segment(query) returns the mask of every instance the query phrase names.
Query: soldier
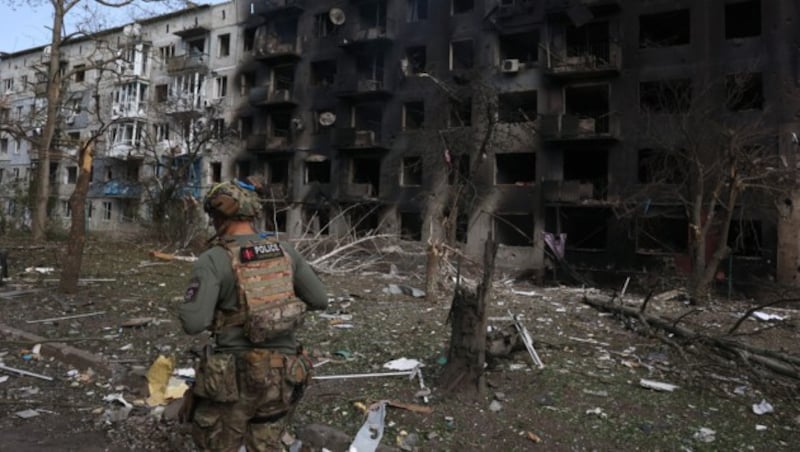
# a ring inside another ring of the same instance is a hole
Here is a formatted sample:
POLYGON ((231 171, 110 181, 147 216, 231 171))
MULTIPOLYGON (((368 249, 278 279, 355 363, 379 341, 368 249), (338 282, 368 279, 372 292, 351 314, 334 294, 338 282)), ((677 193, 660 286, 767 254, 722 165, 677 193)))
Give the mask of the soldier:
POLYGON ((179 314, 184 331, 189 335, 211 330, 214 346, 208 346, 196 370, 196 380, 190 395, 194 402, 187 416, 192 419, 192 438, 201 450, 237 450, 242 444, 250 451, 282 450, 281 439, 291 410, 297 404, 310 377, 311 362, 301 351, 294 332, 301 323, 306 309, 318 310, 327 307, 327 296, 323 284, 302 256, 290 245, 255 231, 253 221, 259 215, 261 204, 256 192, 258 184, 233 181, 218 184, 209 191, 204 202, 204 209, 211 219, 216 232, 213 245, 195 263, 179 314))

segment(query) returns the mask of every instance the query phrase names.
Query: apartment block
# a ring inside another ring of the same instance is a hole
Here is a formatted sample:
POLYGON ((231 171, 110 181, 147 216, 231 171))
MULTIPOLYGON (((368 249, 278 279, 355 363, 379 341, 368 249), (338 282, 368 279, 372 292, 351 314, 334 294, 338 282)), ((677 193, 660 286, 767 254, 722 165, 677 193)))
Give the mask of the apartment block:
MULTIPOLYGON (((695 97, 706 86, 739 86, 743 95, 732 103, 719 94, 719 111, 763 122, 779 155, 796 156, 800 131, 800 30, 793 24, 800 19, 800 6, 793 0, 316 0, 235 1, 191 8, 104 32, 108 41, 129 42, 128 79, 105 85, 117 120, 98 153, 91 193, 92 230, 126 231, 133 217, 148 215, 140 179, 159 170, 143 163, 141 137, 154 136, 156 145, 173 150, 168 120, 218 105, 221 123, 238 131, 237 142, 211 147, 191 164, 192 182, 184 194, 199 197, 214 181, 257 174, 265 177, 270 192, 263 227, 292 236, 378 230, 425 242, 437 229, 446 229, 470 256, 479 256, 490 231, 500 244, 498 261, 507 267, 544 269, 548 254, 562 254, 568 262, 600 269, 640 268, 654 264, 682 269, 690 235, 686 214, 668 194, 647 200, 634 218, 621 215, 620 204, 641 186, 650 183, 645 161, 658 143, 646 136, 656 114, 668 114, 681 106, 659 102, 664 86, 695 97)), ((786 282, 795 280, 800 259, 799 214, 766 206, 741 215, 730 265, 764 265, 786 282)), ((25 114, 43 99, 31 67, 46 58, 46 46, 2 56, 0 78, 8 91, 1 115, 25 114)), ((6 134, 0 140, 0 181, 24 180, 37 157, 6 134)), ((75 100, 74 116, 65 115, 64 130, 76 139, 92 124, 78 105, 92 101, 76 81, 69 89, 75 100)), ((58 201, 63 204, 74 181, 74 162, 64 157, 52 165, 58 201)), ((77 65, 90 40, 68 44, 68 64, 77 65)), ((69 212, 57 204, 52 215, 67 217, 69 212)), ((788 194, 787 205, 800 201, 788 194)))

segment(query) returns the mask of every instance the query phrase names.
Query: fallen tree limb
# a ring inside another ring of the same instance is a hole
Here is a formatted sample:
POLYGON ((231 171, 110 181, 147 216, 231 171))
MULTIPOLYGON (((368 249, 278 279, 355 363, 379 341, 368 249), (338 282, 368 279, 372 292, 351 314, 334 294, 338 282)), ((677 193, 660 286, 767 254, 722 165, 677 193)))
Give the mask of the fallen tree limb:
POLYGON ((687 340, 693 340, 707 344, 729 353, 735 354, 750 362, 757 363, 779 374, 800 380, 800 358, 771 350, 758 348, 724 337, 715 337, 702 334, 688 328, 679 325, 673 320, 642 313, 638 308, 617 305, 607 301, 608 297, 602 296, 591 297, 584 295, 583 302, 597 309, 645 321, 651 327, 656 327, 687 340))

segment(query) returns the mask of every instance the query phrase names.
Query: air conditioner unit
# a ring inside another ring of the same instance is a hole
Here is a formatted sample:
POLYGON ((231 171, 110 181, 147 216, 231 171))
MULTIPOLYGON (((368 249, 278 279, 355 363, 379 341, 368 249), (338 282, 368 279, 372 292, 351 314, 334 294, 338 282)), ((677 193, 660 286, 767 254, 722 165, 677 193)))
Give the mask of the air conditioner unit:
POLYGON ((504 73, 517 73, 520 69, 520 63, 518 59, 504 59, 501 64, 501 71, 504 73))

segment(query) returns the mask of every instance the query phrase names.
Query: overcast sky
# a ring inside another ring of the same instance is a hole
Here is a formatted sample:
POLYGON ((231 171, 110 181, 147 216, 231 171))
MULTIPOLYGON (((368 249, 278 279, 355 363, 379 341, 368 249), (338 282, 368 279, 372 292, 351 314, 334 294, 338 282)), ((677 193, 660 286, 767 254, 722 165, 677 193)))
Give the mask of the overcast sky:
MULTIPOLYGON (((35 8, 25 5, 14 8, 10 7, 7 0, 0 0, 0 52, 14 52, 47 44, 50 39, 50 28, 52 24, 52 15, 49 1, 42 2, 42 6, 35 8)), ((134 18, 153 16, 177 8, 175 1, 170 8, 150 2, 146 4, 136 0, 133 6, 123 9, 102 8, 102 10, 88 11, 79 4, 68 17, 67 30, 74 30, 76 25, 75 19, 79 16, 84 17, 92 17, 92 27, 101 29, 112 27, 132 22, 134 18)), ((195 3, 207 4, 220 3, 225 0, 200 0, 195 3)), ((84 0, 85 6, 96 8, 96 3, 84 0)))

